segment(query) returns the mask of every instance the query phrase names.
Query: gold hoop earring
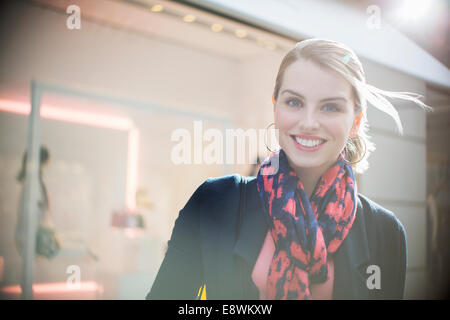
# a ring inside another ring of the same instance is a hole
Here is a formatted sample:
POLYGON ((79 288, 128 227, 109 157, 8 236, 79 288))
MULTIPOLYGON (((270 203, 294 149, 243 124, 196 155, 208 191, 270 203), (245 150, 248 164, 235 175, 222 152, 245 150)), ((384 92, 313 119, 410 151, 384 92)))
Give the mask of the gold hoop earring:
POLYGON ((267 131, 269 127, 275 124, 273 121, 272 123, 271 123, 267 126, 265 131, 264 142, 266 147, 268 151, 272 152, 279 151, 277 150, 273 150, 268 147, 267 142, 267 131))
MULTIPOLYGON (((358 136, 356 138, 350 137, 350 140, 357 140, 357 139, 361 141, 364 146, 364 152, 362 156, 356 161, 351 161, 353 162, 348 161, 344 156, 344 161, 352 165, 359 163, 365 156, 367 151, 367 147, 365 141, 358 136)), ((344 149, 344 154, 345 152, 345 147, 344 149)))

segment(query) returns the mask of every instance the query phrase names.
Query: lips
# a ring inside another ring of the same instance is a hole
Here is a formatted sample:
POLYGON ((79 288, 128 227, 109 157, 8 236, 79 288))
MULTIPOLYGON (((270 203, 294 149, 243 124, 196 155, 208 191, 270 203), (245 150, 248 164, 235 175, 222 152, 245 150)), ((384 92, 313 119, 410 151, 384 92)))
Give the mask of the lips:
POLYGON ((296 147, 300 149, 300 150, 309 151, 314 151, 319 149, 323 144, 327 142, 327 140, 320 137, 315 136, 299 135, 291 135, 292 138, 296 147))

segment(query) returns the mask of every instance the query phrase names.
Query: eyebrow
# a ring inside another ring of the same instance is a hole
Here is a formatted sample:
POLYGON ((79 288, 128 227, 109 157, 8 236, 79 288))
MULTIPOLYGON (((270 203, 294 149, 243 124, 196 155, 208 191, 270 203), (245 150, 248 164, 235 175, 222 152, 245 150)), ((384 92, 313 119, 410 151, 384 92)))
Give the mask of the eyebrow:
MULTIPOLYGON (((320 100, 320 102, 334 100, 342 100, 346 101, 348 100, 344 97, 338 96, 336 97, 331 97, 320 100)), ((304 96, 302 95, 301 94, 289 89, 287 89, 282 91, 282 94, 286 92, 289 93, 296 95, 302 98, 302 99, 306 100, 304 96)))

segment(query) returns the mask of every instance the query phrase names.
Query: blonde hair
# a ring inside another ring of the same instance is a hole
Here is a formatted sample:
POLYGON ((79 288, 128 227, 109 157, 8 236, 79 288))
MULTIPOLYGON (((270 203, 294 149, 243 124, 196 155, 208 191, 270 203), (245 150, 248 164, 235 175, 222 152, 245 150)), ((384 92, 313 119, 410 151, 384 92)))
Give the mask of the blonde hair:
POLYGON ((412 101, 428 111, 431 108, 418 99, 423 97, 418 94, 407 92, 398 92, 382 90, 366 83, 365 74, 362 65, 360 61, 352 49, 339 42, 325 39, 316 38, 305 40, 297 43, 295 47, 286 54, 282 61, 277 74, 273 97, 276 102, 285 71, 288 67, 299 59, 303 59, 311 61, 323 67, 329 68, 336 71, 348 81, 352 87, 352 93, 355 104, 355 113, 363 112, 358 132, 354 138, 349 138, 344 148, 346 156, 356 172, 362 173, 369 167, 368 158, 371 152, 375 151, 375 145, 370 139, 368 133, 367 110, 367 101, 375 107, 391 116, 396 122, 400 134, 403 134, 403 128, 400 118, 396 109, 386 98, 394 98, 412 101))

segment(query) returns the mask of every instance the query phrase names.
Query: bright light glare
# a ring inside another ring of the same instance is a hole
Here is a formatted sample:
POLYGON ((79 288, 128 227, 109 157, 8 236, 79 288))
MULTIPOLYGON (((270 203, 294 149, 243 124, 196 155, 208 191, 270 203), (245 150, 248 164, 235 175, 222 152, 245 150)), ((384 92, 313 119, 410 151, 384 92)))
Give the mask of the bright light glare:
POLYGON ((430 6, 431 0, 404 0, 399 10, 399 16, 404 20, 416 20, 421 18, 425 16, 428 11, 430 6))

